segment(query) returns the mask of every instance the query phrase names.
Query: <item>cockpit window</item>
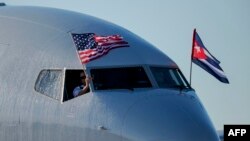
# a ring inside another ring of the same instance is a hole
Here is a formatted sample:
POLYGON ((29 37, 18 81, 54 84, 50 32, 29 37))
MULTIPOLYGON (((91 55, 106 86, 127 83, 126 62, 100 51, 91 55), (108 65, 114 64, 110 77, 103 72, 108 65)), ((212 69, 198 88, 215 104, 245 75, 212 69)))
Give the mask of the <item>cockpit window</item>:
POLYGON ((42 70, 39 75, 37 80, 35 84, 35 90, 40 93, 49 97, 53 98, 57 100, 60 100, 61 94, 63 75, 63 71, 61 70, 42 70))
POLYGON ((63 69, 65 70, 60 69, 56 70, 51 70, 47 69, 49 70, 43 70, 40 72, 36 81, 34 89, 41 94, 57 100, 60 101, 64 102, 66 101, 82 95, 86 94, 90 92, 89 85, 85 85, 85 79, 86 77, 85 70, 69 70, 63 69), (76 95, 73 94, 75 93, 76 95))
POLYGON ((181 74, 180 70, 175 68, 157 67, 150 67, 150 68, 157 83, 160 88, 190 88, 190 87, 183 75, 181 74))
POLYGON ((147 88, 152 87, 152 86, 143 68, 144 67, 125 67, 123 68, 113 68, 91 69, 91 75, 95 91, 96 90, 100 90, 117 89, 124 89, 143 88, 147 88))
MULTIPOLYGON (((81 70, 66 70, 65 73, 65 77, 64 92, 63 101, 65 101, 75 98, 80 95, 73 95, 77 93, 77 94, 83 89, 86 84, 85 83, 85 77, 83 79, 82 74, 83 73, 85 74, 85 71, 81 70)), ((82 95, 87 94, 87 93, 91 91, 90 90, 89 87, 85 92, 85 93, 80 94, 82 95)), ((85 76, 87 75, 83 75, 85 76)))

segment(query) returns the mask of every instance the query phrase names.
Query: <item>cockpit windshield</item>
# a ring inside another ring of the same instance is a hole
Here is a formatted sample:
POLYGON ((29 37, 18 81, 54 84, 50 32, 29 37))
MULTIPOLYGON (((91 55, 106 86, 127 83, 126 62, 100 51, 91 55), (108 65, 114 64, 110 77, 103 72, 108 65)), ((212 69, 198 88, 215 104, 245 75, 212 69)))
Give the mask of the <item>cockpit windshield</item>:
POLYGON ((93 79, 93 85, 95 90, 99 90, 118 89, 127 89, 132 90, 135 88, 147 88, 152 87, 152 86, 143 67, 122 67, 120 68, 107 68, 95 69, 91 69, 91 76, 93 79))
POLYGON ((159 67, 150 67, 150 68, 157 83, 160 88, 178 88, 182 89, 186 88, 190 88, 190 86, 184 77, 181 73, 179 69, 175 68, 159 67))

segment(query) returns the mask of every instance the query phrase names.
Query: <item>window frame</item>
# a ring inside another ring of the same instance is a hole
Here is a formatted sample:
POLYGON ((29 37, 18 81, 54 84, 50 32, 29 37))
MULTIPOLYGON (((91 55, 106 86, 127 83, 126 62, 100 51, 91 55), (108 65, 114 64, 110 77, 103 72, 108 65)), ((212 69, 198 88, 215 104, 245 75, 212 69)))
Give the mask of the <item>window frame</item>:
MULTIPOLYGON (((64 69, 64 81, 63 86, 62 90, 63 88, 61 102, 62 103, 73 100, 74 99, 79 97, 74 97, 65 101, 64 98, 64 89, 66 86, 65 81, 66 83, 66 76, 67 78, 66 73, 66 71, 84 71, 86 75, 90 76, 89 70, 84 68, 83 70, 83 68, 79 69, 73 68, 67 68, 69 69, 65 68, 64 69)), ((92 87, 92 83, 91 85, 92 81, 90 81, 89 86, 89 92, 85 93, 88 94, 89 94, 93 91, 92 87)), ((83 94, 82 96, 84 96, 83 94)))

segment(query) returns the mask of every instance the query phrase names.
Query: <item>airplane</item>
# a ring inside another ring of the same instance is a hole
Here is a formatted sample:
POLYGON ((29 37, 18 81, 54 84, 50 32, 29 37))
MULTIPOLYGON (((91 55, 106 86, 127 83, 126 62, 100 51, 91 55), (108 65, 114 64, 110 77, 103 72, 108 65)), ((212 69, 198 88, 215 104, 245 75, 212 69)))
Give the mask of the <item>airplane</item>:
POLYGON ((0 141, 84 141, 203 141, 220 141, 216 131, 201 101, 192 87, 188 83, 177 64, 169 57, 154 46, 135 34, 119 26, 104 20, 81 13, 61 9, 30 6, 11 6, 4 4, 0 4, 0 98, 0 141), (130 46, 113 49, 106 54, 85 64, 82 64, 72 38, 72 33, 94 33, 101 36, 120 35, 130 46), (73 88, 79 84, 79 73, 84 70, 87 75, 93 77, 89 84, 90 90, 86 94, 76 97, 72 96, 73 88))
POLYGON ((224 130, 217 130, 217 133, 220 139, 220 141, 224 141, 224 130))

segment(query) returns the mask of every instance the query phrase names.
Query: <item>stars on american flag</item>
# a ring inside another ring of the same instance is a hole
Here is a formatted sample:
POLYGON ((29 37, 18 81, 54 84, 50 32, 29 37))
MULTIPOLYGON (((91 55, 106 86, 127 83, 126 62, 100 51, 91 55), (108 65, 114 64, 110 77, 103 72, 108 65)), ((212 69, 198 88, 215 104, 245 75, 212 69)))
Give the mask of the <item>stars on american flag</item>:
POLYGON ((73 37, 74 42, 77 48, 77 50, 91 49, 95 47, 97 44, 94 39, 94 36, 96 36, 92 33, 87 33, 85 34, 75 34, 73 37))

